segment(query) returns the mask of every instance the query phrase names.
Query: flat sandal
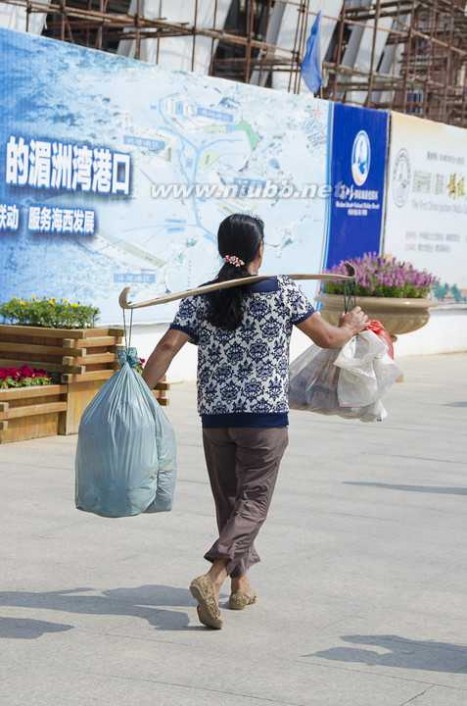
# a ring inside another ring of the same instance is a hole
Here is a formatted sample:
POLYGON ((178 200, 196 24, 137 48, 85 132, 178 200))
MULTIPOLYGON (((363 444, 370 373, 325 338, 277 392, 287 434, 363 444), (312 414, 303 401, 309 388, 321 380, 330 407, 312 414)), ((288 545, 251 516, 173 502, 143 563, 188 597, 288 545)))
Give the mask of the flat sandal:
POLYGON ((212 584, 208 578, 204 575, 193 579, 190 585, 190 591, 193 596, 198 602, 197 611, 200 622, 207 627, 214 629, 221 629, 223 625, 222 618, 215 595, 212 584))
POLYGON ((232 610, 242 610, 249 605, 256 603, 257 597, 255 593, 249 594, 239 591, 235 592, 231 593, 229 600, 229 608, 232 610))

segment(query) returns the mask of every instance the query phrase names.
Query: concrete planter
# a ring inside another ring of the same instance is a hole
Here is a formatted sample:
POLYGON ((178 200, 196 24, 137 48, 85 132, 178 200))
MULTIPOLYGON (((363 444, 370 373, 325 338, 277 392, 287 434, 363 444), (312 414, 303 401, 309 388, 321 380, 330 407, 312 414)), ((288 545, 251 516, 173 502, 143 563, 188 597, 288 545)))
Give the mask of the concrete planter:
MULTIPOLYGON (((421 298, 357 297, 356 302, 371 318, 379 320, 390 334, 394 337, 398 335, 411 332, 421 328, 428 322, 430 314, 429 308, 437 305, 430 300, 421 298)), ((343 310, 343 297, 339 295, 321 294, 317 299, 323 304, 322 315, 328 322, 336 325, 343 310)))

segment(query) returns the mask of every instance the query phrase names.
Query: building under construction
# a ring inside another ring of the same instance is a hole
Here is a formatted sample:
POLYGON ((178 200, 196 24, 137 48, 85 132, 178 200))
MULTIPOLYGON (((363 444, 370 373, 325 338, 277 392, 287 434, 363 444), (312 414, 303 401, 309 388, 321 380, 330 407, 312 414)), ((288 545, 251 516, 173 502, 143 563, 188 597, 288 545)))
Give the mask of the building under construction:
POLYGON ((0 25, 148 61, 170 69, 187 70, 296 93, 309 91, 301 78, 300 69, 311 27, 319 10, 321 14, 320 48, 323 74, 322 97, 346 103, 395 110, 467 128, 467 17, 465 0, 346 0, 305 0, 85 0, 0 0, 0 25))

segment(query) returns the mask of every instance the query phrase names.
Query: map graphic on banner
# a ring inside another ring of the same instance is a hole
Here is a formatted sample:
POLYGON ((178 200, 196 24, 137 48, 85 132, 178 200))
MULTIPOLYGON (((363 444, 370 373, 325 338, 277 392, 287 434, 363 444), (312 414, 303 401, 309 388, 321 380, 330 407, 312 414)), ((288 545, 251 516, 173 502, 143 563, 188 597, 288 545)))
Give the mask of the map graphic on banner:
POLYGON ((384 248, 385 252, 411 262, 418 268, 426 269, 434 274, 465 297, 467 293, 467 130, 396 113, 392 113, 392 120, 390 157, 388 175, 388 193, 384 248))
POLYGON ((331 182, 333 187, 329 229, 330 233, 326 257, 326 268, 334 265, 345 259, 362 255, 366 252, 380 252, 385 192, 385 179, 388 136, 388 114, 384 112, 337 104, 334 108, 331 156, 331 182))
MULTIPOLYGON (((266 229, 265 272, 320 271, 323 261, 327 202, 325 198, 286 198, 286 191, 326 183, 327 137, 330 108, 326 102, 187 73, 165 71, 158 67, 39 37, 0 29, 0 263, 2 299, 36 296, 60 297, 96 305, 101 309, 101 323, 120 323, 121 314, 117 301, 121 289, 129 284, 133 301, 197 285, 212 278, 220 266, 216 246, 216 231, 221 219, 239 210, 264 218, 266 229), (270 185, 261 198, 251 196, 270 185), (179 190, 170 194, 165 190, 173 184, 179 190)), ((176 304, 138 311, 138 321, 169 321, 176 304)))

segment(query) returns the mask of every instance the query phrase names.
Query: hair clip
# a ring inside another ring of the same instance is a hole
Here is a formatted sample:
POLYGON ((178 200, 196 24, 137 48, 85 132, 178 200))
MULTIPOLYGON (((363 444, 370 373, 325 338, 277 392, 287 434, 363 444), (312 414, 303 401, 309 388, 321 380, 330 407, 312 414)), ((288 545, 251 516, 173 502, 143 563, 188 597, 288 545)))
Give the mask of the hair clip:
POLYGON ((224 257, 224 261, 228 264, 232 265, 235 267, 239 268, 245 265, 245 262, 237 256, 235 255, 227 255, 225 256, 224 257))

